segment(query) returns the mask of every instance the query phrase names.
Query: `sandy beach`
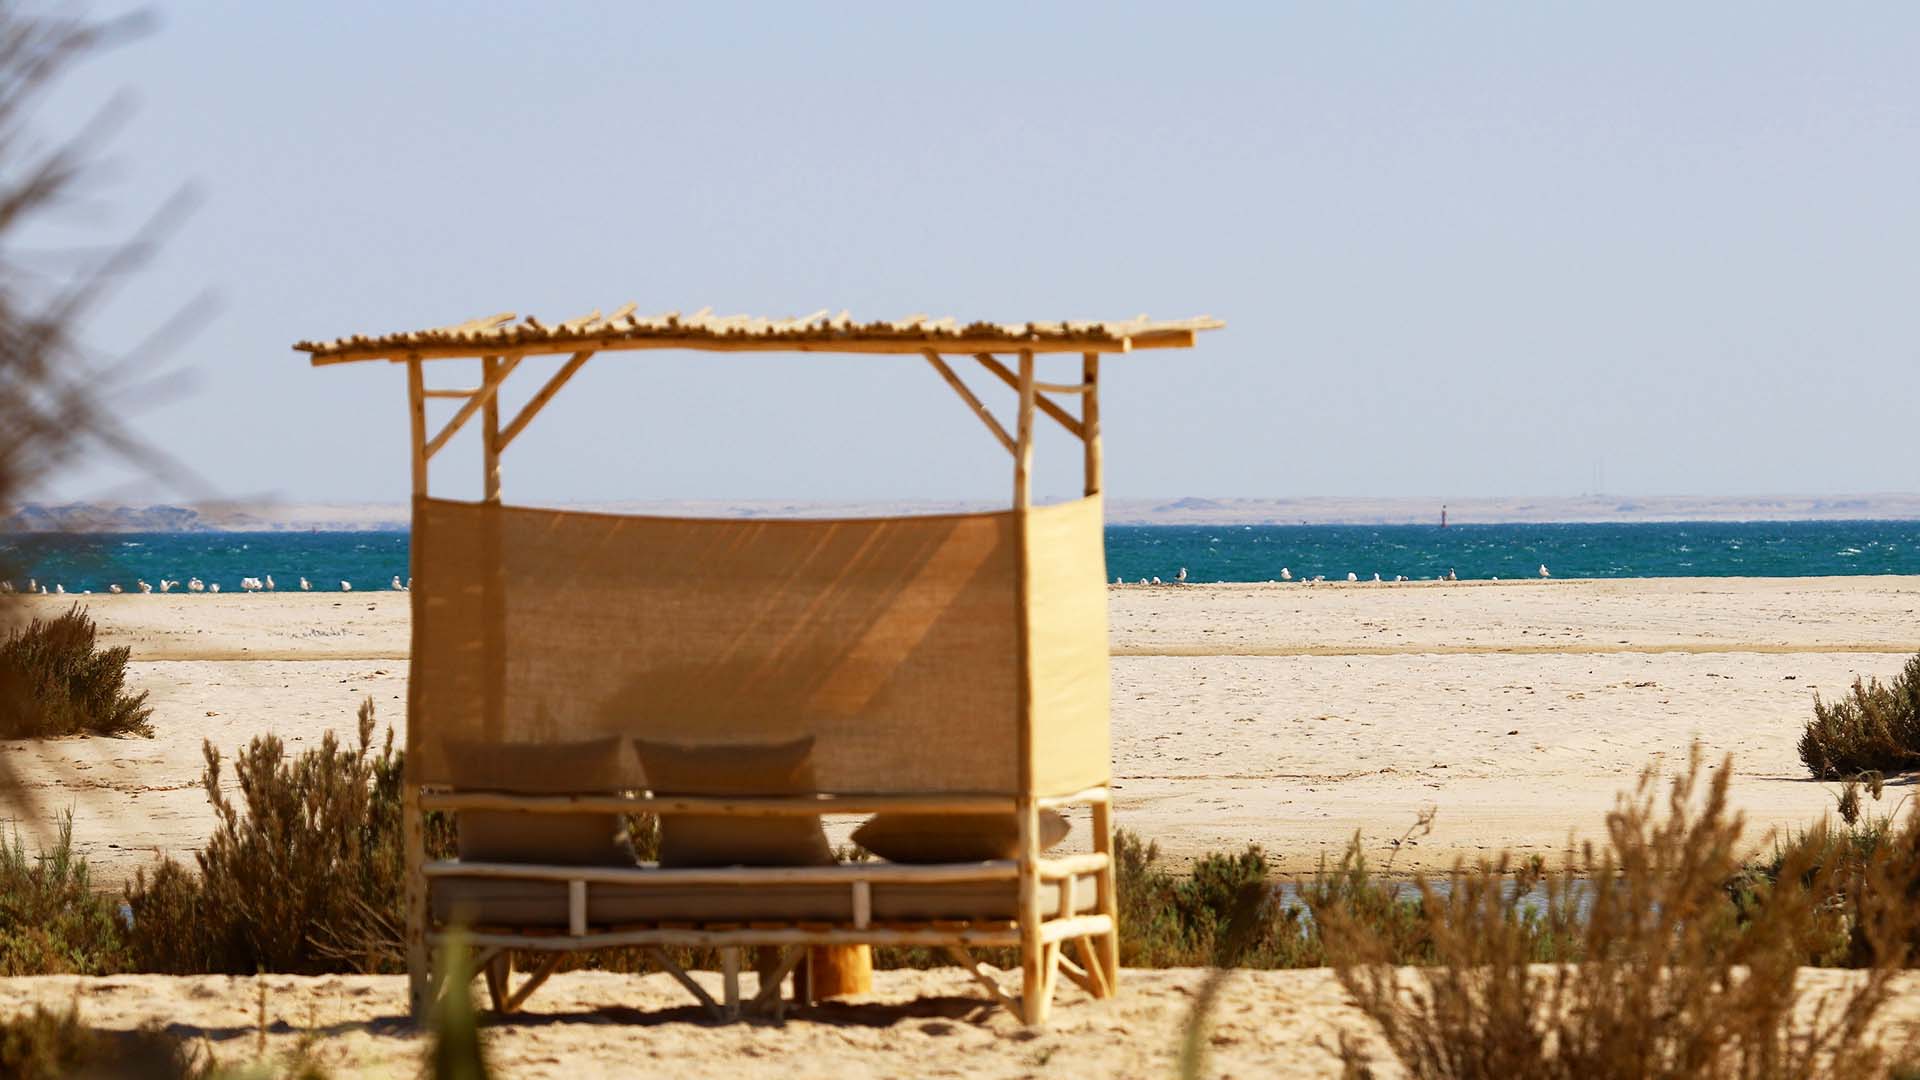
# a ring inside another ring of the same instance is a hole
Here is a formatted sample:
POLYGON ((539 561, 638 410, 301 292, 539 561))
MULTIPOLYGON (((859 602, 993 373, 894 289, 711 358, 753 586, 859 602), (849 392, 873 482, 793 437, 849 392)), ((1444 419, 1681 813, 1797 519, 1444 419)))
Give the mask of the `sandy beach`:
MULTIPOLYGON (((1890 677, 1920 645, 1920 581, 1902 577, 1126 587, 1111 590, 1115 762, 1120 824, 1156 841, 1175 862, 1219 848, 1260 843, 1283 872, 1310 872, 1323 855, 1336 856, 1356 832, 1377 861, 1427 806, 1437 810, 1434 833, 1395 858, 1394 873, 1436 868, 1501 849, 1559 854, 1571 836, 1595 829, 1619 792, 1654 758, 1679 766, 1696 739, 1714 756, 1735 755, 1734 797, 1759 838, 1767 829, 1800 827, 1832 807, 1830 786, 1806 780, 1793 746, 1816 693, 1841 694, 1856 676, 1890 677)), ((297 749, 332 729, 348 736, 356 703, 371 694, 382 722, 403 731, 408 622, 404 593, 86 596, 108 642, 131 645, 133 681, 153 694, 155 738, 0 743, 47 813, 72 808, 77 841, 105 885, 123 880, 160 850, 188 856, 214 821, 199 786, 204 738, 230 753, 255 733, 276 732, 297 749)), ((31 598, 32 609, 51 613, 75 598, 31 598)))

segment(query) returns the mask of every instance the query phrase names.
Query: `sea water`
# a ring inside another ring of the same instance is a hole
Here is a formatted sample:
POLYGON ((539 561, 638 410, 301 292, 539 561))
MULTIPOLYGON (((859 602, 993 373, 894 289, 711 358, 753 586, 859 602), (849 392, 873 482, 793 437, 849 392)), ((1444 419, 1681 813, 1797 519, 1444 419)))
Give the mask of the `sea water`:
MULTIPOLYGON (((1533 578, 1544 564, 1555 578, 1920 574, 1920 522, 1852 522, 1435 525, 1113 526, 1106 532, 1107 578, 1173 580, 1184 567, 1189 582, 1255 582, 1279 579, 1284 567, 1296 580, 1345 577, 1427 580, 1452 574, 1463 580, 1533 578)), ((49 588, 58 583, 71 593, 105 591, 113 583, 132 593, 138 581, 201 579, 238 592, 242 577, 273 577, 280 590, 295 590, 302 575, 319 591, 336 591, 347 581, 357 590, 386 589, 393 578, 408 576, 408 538, 405 532, 255 532, 251 533, 15 534, 0 538, 0 575, 23 588, 30 577, 49 588)))

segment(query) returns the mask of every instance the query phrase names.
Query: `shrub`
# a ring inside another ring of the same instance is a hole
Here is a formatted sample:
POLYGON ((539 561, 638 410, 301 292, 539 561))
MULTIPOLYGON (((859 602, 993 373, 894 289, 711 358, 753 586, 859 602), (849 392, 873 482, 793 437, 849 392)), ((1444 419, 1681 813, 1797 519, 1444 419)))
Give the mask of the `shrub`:
POLYGON ((131 734, 151 735, 146 692, 130 693, 125 690, 125 667, 131 651, 126 646, 96 649, 97 627, 78 604, 52 620, 35 619, 9 633, 0 644, 0 738, 37 738, 80 734, 122 736, 131 734))
POLYGON ((1888 683, 1856 679, 1848 696, 1828 704, 1815 695, 1814 718, 1807 723, 1798 745, 1800 758, 1816 779, 1841 779, 1869 772, 1895 772, 1913 768, 1920 763, 1920 654, 1908 660, 1902 672, 1888 683))
POLYGON ((36 1005, 31 1011, 0 1021, 0 1074, 16 1080, 65 1080, 74 1076, 113 1080, 212 1080, 212 1071, 196 1065, 186 1045, 179 1039, 151 1026, 131 1032, 98 1031, 83 1025, 76 1006, 57 1012, 36 1005))
POLYGON ((53 848, 42 848, 30 859, 15 828, 11 845, 0 843, 0 975, 105 974, 120 970, 126 956, 122 928, 109 898, 94 893, 88 863, 72 849, 72 816, 70 811, 60 818, 53 848))
POLYGON ((370 751, 375 712, 370 697, 359 708, 357 749, 343 749, 330 731, 318 747, 289 760, 278 737, 258 735, 235 759, 240 794, 237 802, 220 789, 221 755, 208 742, 203 782, 219 822, 197 859, 198 878, 170 858, 161 861, 150 876, 142 869, 127 894, 134 920, 129 942, 137 969, 168 972, 389 972, 401 968, 404 885, 400 803, 402 756, 393 752, 391 728, 378 755, 370 751))
MULTIPOLYGON (((1650 769, 1607 819, 1608 841, 1597 859, 1591 843, 1582 850, 1591 873, 1581 916, 1569 876, 1524 869, 1515 881, 1503 859, 1455 870, 1445 891, 1417 881, 1435 965, 1403 977, 1365 927, 1330 913, 1321 926, 1339 980, 1380 1031, 1403 1069, 1412 1077, 1690 1077, 1884 1074, 1887 1062, 1865 1036, 1905 958, 1914 920, 1906 900, 1913 887, 1909 869, 1876 855, 1851 884, 1811 859, 1819 845, 1788 846, 1776 876, 1736 895, 1727 888, 1740 869, 1742 820, 1726 808, 1729 761, 1703 789, 1698 748, 1686 773, 1673 781, 1663 814, 1656 812, 1656 775, 1650 769), (1796 1021, 1798 971, 1807 944, 1827 937, 1843 922, 1871 946, 1873 964, 1848 990, 1830 995, 1796 1021), (1543 934, 1582 962, 1536 971, 1543 934), (1851 913, 1828 903, 1838 893, 1852 897, 1851 913)), ((1368 1064, 1355 1043, 1342 1041, 1349 1075, 1367 1075, 1368 1064)))

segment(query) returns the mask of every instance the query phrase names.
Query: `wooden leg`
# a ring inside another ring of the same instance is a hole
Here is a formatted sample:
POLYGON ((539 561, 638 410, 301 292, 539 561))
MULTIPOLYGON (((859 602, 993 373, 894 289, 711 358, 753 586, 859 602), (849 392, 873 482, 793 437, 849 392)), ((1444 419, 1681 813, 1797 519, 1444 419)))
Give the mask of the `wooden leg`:
POLYGON ((1108 855, 1108 865, 1096 874, 1098 911, 1112 919, 1113 931, 1099 936, 1096 941, 1109 997, 1118 993, 1120 972, 1119 939, 1120 927, 1117 906, 1116 858, 1110 788, 1108 800, 1095 803, 1092 809, 1092 824, 1095 850, 1108 855))
MULTIPOLYGON (((568 954, 558 952, 554 952, 547 955, 529 975, 526 981, 508 996, 501 1011, 507 1014, 517 1012, 536 989, 544 983, 558 968, 568 954)), ((510 962, 506 971, 511 972, 510 962)))
MULTIPOLYGON (((1045 1017, 1044 998, 1047 981, 1044 965, 1049 954, 1040 937, 1039 883, 1037 858, 1039 829, 1037 804, 1029 795, 1020 799, 1019 816, 1020 837, 1018 879, 1018 915, 1022 972, 1021 1004, 1023 1021, 1030 1026, 1042 1023, 1045 1017)), ((1031 363, 1022 366, 1030 384, 1031 363)))
POLYGON ((492 1009, 497 1013, 507 1013, 507 988, 512 968, 510 952, 503 951, 486 960, 482 966, 485 981, 492 1009))
POLYGON ((729 1021, 738 1019, 740 1015, 740 946, 723 946, 720 950, 723 979, 723 999, 725 1016, 729 1021))

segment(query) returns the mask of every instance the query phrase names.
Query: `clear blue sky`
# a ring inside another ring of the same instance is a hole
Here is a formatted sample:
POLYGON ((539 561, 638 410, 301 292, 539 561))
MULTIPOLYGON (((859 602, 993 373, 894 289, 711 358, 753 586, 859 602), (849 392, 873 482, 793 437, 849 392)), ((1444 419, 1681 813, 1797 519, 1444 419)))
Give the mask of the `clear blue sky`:
MULTIPOLYGON (((123 346, 203 287, 223 306, 175 362, 198 373, 191 394, 137 410, 137 423, 227 494, 394 501, 407 494, 403 373, 386 364, 313 371, 287 347, 295 339, 433 325, 505 309, 559 319, 635 300, 643 311, 930 313, 1003 320, 1215 314, 1230 324, 1194 349, 1111 361, 1107 399, 1109 490, 1118 495, 1578 494, 1595 486, 1622 493, 1862 492, 1915 489, 1920 401, 1920 10, 1909 6, 1239 5, 1176 13, 1171 6, 463 4, 176 4, 153 36, 91 62, 40 117, 49 130, 69 128, 121 88, 140 106, 113 146, 112 212, 99 233, 126 231, 181 183, 199 185, 203 206, 94 332, 101 346, 123 346)), ((1007 458, 920 360, 611 354, 598 358, 508 456, 509 499, 998 497, 1009 489, 1007 458)), ((471 493, 480 472, 474 448, 457 444, 436 468, 436 488, 471 493)), ((1066 446, 1042 444, 1042 490, 1078 485, 1066 446)), ((94 470, 63 479, 62 495, 126 494, 116 476, 94 470)))

